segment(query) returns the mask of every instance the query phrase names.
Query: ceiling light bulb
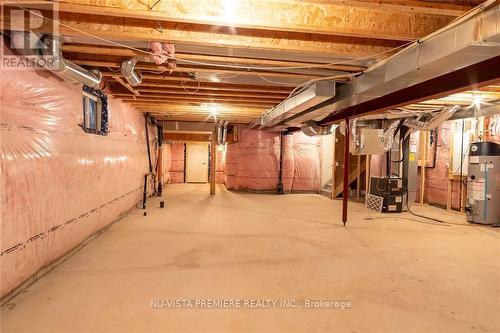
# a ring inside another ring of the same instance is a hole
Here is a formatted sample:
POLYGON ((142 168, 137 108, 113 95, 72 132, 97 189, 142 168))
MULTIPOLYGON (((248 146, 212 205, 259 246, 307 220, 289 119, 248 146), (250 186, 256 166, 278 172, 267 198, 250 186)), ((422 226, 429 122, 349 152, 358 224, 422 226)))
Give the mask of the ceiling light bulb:
POLYGON ((210 76, 209 79, 211 81, 216 83, 221 82, 221 79, 220 79, 214 74, 210 76))
POLYGON ((236 18, 235 17, 235 13, 237 10, 240 4, 239 5, 239 0, 222 0, 223 12, 223 19, 227 22, 234 22, 236 18))
POLYGON ((482 102, 483 99, 481 95, 474 95, 473 100, 473 104, 476 108, 480 108, 480 106, 482 102))

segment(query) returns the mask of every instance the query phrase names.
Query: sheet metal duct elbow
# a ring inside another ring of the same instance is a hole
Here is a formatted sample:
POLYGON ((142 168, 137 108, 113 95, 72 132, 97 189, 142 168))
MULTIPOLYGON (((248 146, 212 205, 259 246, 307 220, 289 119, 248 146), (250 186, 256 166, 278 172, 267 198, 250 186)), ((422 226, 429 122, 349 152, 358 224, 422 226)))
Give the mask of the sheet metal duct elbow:
POLYGON ((421 121, 420 118, 422 117, 416 118, 411 118, 404 121, 403 125, 411 129, 418 130, 431 130, 436 128, 444 122, 452 117, 454 113, 460 109, 460 106, 454 105, 456 106, 447 106, 442 109, 439 113, 435 115, 431 115, 431 118, 426 121, 421 121))
POLYGON ((59 36, 45 35, 42 40, 46 47, 41 49, 41 53, 46 63, 45 67, 59 75, 81 83, 92 88, 98 88, 101 86, 102 78, 102 73, 97 70, 87 70, 69 61, 63 57, 61 47, 64 41, 59 36))
POLYGON ((122 75, 127 81, 131 86, 135 87, 141 84, 142 82, 143 77, 141 73, 135 70, 136 62, 137 64, 137 59, 135 58, 130 58, 132 59, 125 60, 122 62, 121 69, 121 73, 122 75))
POLYGON ((225 121, 223 125, 222 139, 222 143, 226 143, 227 139, 227 133, 229 122, 230 121, 225 121))
POLYGON ((300 127, 302 132, 307 135, 310 136, 327 135, 332 133, 332 127, 331 125, 327 126, 323 126, 319 125, 316 121, 310 120, 312 121, 307 121, 300 127))

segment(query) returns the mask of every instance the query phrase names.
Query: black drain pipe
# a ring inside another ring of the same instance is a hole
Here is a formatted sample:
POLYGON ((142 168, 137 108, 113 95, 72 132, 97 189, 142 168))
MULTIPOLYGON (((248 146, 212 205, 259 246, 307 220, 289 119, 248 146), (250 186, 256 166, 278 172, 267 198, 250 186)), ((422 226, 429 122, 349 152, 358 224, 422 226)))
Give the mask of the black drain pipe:
POLYGON ((279 167, 279 176, 278 180, 277 193, 281 195, 284 194, 283 183, 283 158, 284 142, 285 134, 282 130, 280 133, 280 148, 279 167))
POLYGON ((153 169, 152 165, 150 147, 149 143, 149 139, 148 120, 148 114, 146 114, 144 115, 145 119, 145 125, 146 141, 148 157, 149 167, 149 173, 151 174, 153 173, 153 169))
POLYGON ((145 174, 144 177, 143 198, 143 202, 142 209, 146 209, 147 191, 148 174, 145 174))
POLYGON ((153 173, 153 169, 152 165, 150 148, 149 141, 148 120, 148 115, 147 113, 144 115, 145 119, 145 127, 146 141, 148 157, 149 167, 149 174, 145 174, 144 177, 143 198, 143 209, 146 209, 147 191, 147 187, 148 175, 150 175, 153 173))
MULTIPOLYGON (((161 125, 157 125, 157 129, 158 145, 158 151, 161 152, 161 156, 159 153, 159 159, 164 159, 163 158, 163 153, 162 149, 163 139, 163 126, 161 125)), ((158 164, 160 166, 158 172, 158 191, 157 189, 158 196, 162 196, 162 188, 163 176, 162 172, 163 166, 163 162, 164 161, 160 160, 158 164)))

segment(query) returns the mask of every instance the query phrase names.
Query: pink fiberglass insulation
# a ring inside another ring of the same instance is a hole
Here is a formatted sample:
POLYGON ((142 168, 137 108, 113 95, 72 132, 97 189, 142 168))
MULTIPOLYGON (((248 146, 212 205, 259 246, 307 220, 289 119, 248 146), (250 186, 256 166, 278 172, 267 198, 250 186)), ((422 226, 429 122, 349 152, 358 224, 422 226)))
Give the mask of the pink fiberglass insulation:
POLYGON ((184 176, 185 154, 185 143, 173 143, 169 144, 171 151, 171 158, 170 179, 170 183, 184 183, 184 176))
POLYGON ((162 165, 163 173, 163 183, 170 183, 171 174, 170 173, 171 168, 172 164, 172 157, 171 146, 168 144, 163 143, 162 148, 162 159, 163 167, 162 165))
MULTIPOLYGON (((426 167, 425 192, 425 198, 428 203, 446 206, 447 202, 448 188, 448 167, 450 163, 451 148, 449 144, 451 141, 451 126, 452 122, 447 121, 438 127, 438 136, 435 164, 434 168, 426 167)), ((452 180, 452 208, 459 208, 460 192, 460 182, 457 180, 452 180)), ((490 139, 495 142, 500 142, 494 136, 490 139)), ((421 187, 418 184, 418 189, 421 187)))
MULTIPOLYGON (((148 167, 143 114, 129 106, 109 98, 109 132, 107 136, 85 133, 82 129, 82 86, 62 81, 46 71, 20 70, 2 70, 0 84, 1 122, 0 132, 2 181, 0 230, 1 234, 1 295, 5 295, 40 269, 66 253, 90 235, 106 226, 142 199, 143 179, 148 167)), ((150 139, 154 141, 156 131, 150 127, 150 139)), ((150 147, 155 161, 154 146, 150 147)))
POLYGON ((226 173, 226 150, 219 150, 218 148, 217 152, 216 161, 216 183, 220 184, 224 184, 225 183, 226 173))
MULTIPOLYGON (((226 185, 228 189, 242 189, 264 191, 275 191, 278 183, 280 147, 280 137, 278 133, 257 130, 241 129, 239 135, 239 142, 227 145, 226 160, 226 185)), ((320 140, 316 137, 309 137, 301 133, 296 133, 284 137, 283 166, 283 185, 285 191, 319 191, 320 185, 320 140)))
POLYGON ((226 186, 231 189, 270 190, 275 190, 277 186, 278 175, 279 141, 279 134, 262 131, 244 129, 240 131, 239 142, 234 144, 228 144, 227 161, 227 181, 226 186))
MULTIPOLYGON (((435 167, 433 168, 426 168, 425 193, 426 198, 429 203, 442 205, 445 206, 447 202, 448 174, 448 166, 450 159, 450 150, 447 144, 450 142, 451 134, 451 122, 444 122, 438 129, 438 138, 436 154, 435 167)), ((454 181, 452 192, 452 207, 457 208, 459 207, 459 189, 460 185, 459 181, 454 181)), ((418 191, 420 188, 420 184, 418 184, 418 191)), ((419 175, 421 171, 419 167, 419 175)))
POLYGON ((291 189, 292 191, 315 190, 319 191, 321 183, 320 174, 320 167, 321 141, 319 137, 309 137, 301 132, 297 132, 292 136, 293 140, 293 145, 292 147, 294 163, 295 164, 293 181, 291 189))

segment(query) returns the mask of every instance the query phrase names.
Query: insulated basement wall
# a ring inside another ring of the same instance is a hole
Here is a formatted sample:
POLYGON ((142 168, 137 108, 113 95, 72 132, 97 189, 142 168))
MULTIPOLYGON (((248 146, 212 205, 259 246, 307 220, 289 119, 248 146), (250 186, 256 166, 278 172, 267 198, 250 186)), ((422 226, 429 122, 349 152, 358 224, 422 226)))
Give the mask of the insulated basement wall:
MULTIPOLYGON (((451 121, 446 121, 438 129, 438 135, 435 168, 426 168, 425 191, 425 196, 428 203, 446 206, 447 202, 448 184, 448 169, 450 162, 450 157, 452 153, 451 141, 451 121)), ((452 182, 452 208, 459 208, 460 192, 460 183, 457 179, 452 182)), ((500 139, 498 136, 492 135, 490 140, 495 142, 500 143, 500 139)), ((467 163, 468 158, 467 155, 464 159, 464 163, 467 163)), ((498 117, 492 117, 492 119, 496 119, 498 117)))
MULTIPOLYGON (((425 191, 425 196, 428 203, 446 206, 447 202, 448 182, 448 168, 449 166, 451 153, 449 145, 451 141, 451 122, 444 122, 438 129, 438 139, 437 141, 435 167, 433 168, 426 168, 425 191)), ((460 188, 460 182, 458 181, 453 181, 452 196, 452 208, 459 208, 460 188)), ((417 189, 420 189, 420 184, 418 185, 417 189)), ((419 167, 419 175, 421 171, 419 167)), ((420 183, 420 174, 419 176, 419 183, 420 183)))
POLYGON ((226 176, 226 149, 222 150, 217 149, 216 164, 216 183, 221 184, 225 184, 226 176))
POLYGON ((172 143, 167 145, 171 150, 171 167, 169 172, 170 176, 169 183, 184 183, 185 159, 185 143, 172 143))
MULTIPOLYGON (((1 164, 2 178, 0 235, 1 257, 1 296, 5 295, 40 269, 66 253, 88 237, 109 224, 142 199, 144 176, 148 171, 144 116, 140 112, 116 100, 109 98, 109 134, 105 136, 85 133, 80 126, 82 122, 82 86, 63 81, 46 71, 20 70, 2 70, 0 84, 1 119, 0 134, 2 159, 1 164)), ((151 125, 150 130, 150 139, 155 140, 156 132, 151 125)), ((151 144, 153 164, 156 160, 155 148, 151 144)))
MULTIPOLYGON (((169 150, 170 154, 169 156, 170 160, 168 176, 168 183, 184 183, 185 163, 185 143, 171 143, 165 145, 169 150)), ((223 184, 225 183, 226 174, 225 167, 225 158, 226 154, 225 150, 217 150, 216 169, 216 183, 223 184)))
POLYGON ((170 172, 172 165, 172 155, 171 146, 172 145, 163 143, 162 146, 162 155, 163 183, 166 183, 164 184, 170 183, 171 176, 170 172))
MULTIPOLYGON (((279 134, 259 130, 241 129, 239 133, 239 143, 227 144, 226 161, 226 185, 228 189, 267 191, 276 191, 278 182, 279 171, 280 139, 279 134)), ((320 137, 309 137, 300 132, 296 132, 292 135, 285 136, 283 156, 283 185, 285 191, 320 191, 320 165, 321 143, 320 137)))

